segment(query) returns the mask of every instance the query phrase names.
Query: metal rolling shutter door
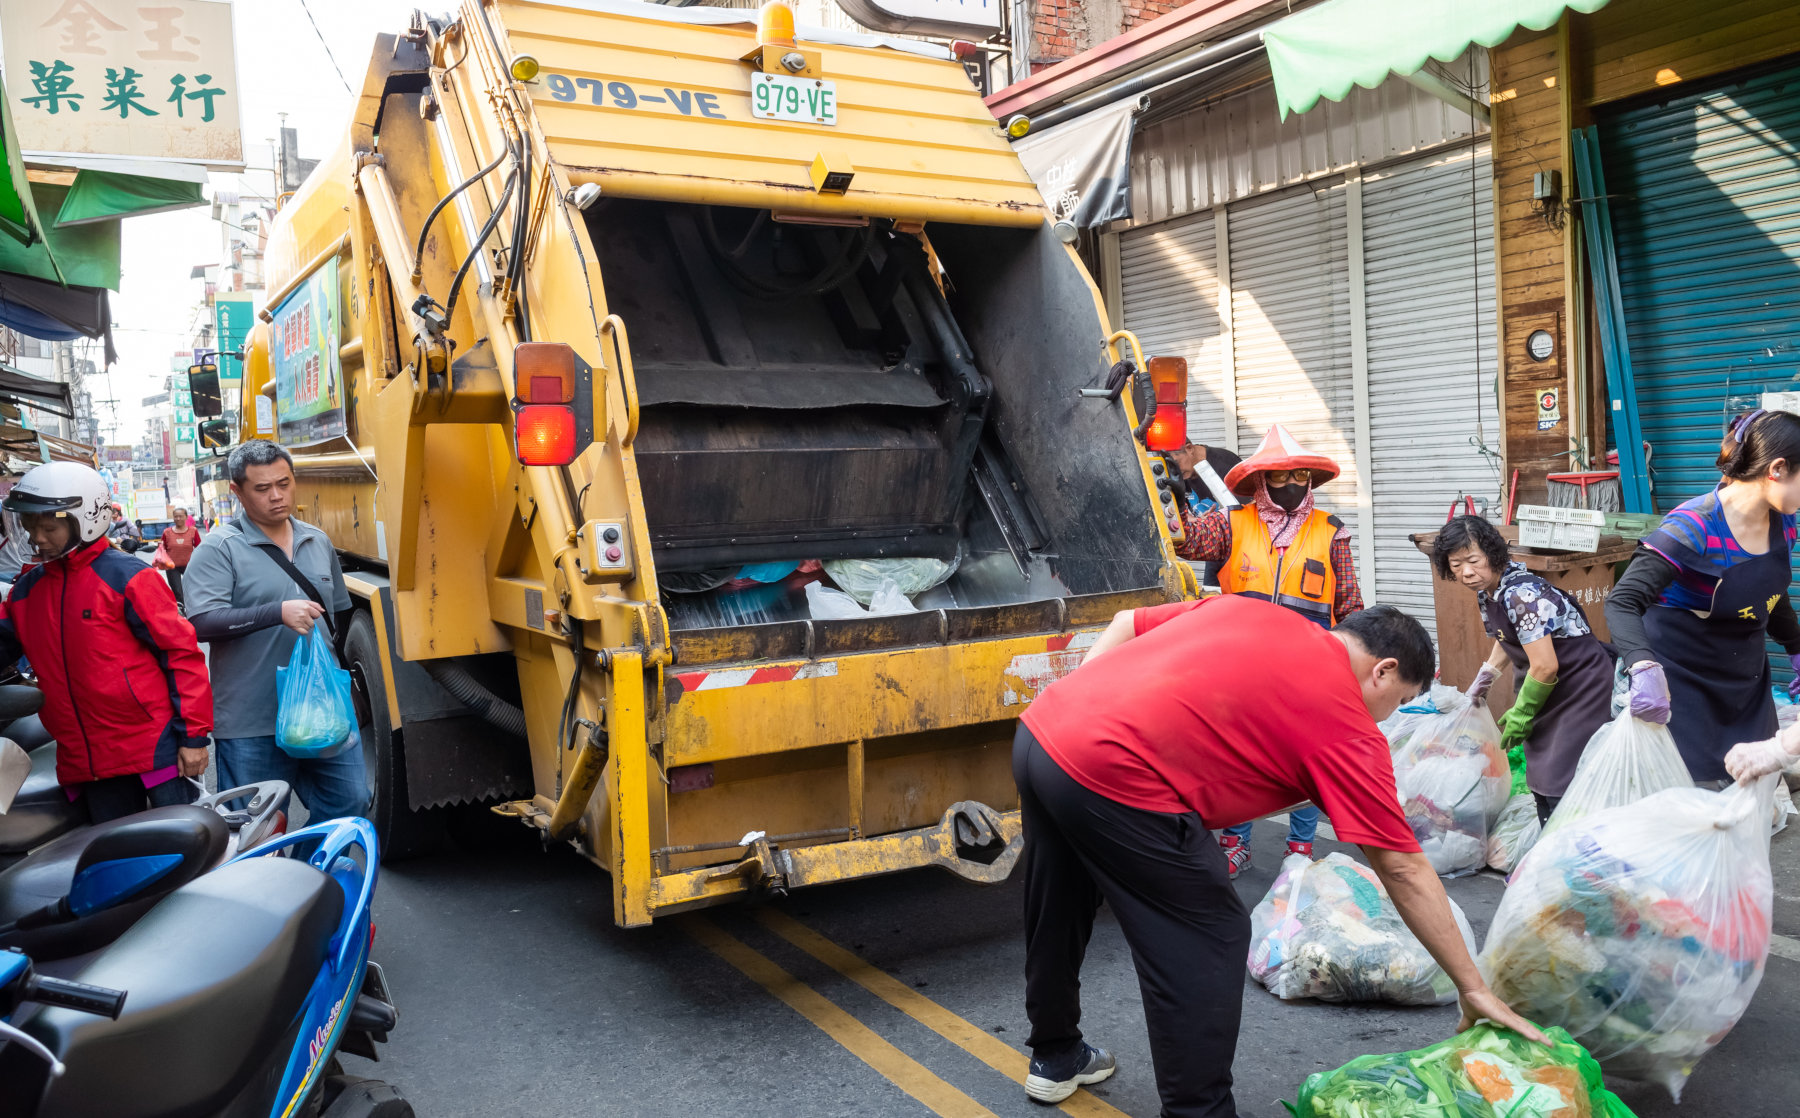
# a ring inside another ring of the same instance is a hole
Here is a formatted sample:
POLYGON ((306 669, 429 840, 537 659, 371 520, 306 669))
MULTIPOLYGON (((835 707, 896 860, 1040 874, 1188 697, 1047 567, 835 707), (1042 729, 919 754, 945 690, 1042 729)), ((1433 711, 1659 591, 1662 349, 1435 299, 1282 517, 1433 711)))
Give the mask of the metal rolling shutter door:
POLYGON ((1800 136, 1800 69, 1791 66, 1625 113, 1601 129, 1629 345, 1644 436, 1654 447, 1655 507, 1662 512, 1713 487, 1718 477, 1714 464, 1725 421, 1741 408, 1756 406, 1763 391, 1800 389, 1800 175, 1795 174, 1795 139, 1800 136))
POLYGON ((1319 506, 1340 515, 1354 534, 1357 520, 1345 189, 1341 180, 1267 200, 1233 206, 1229 212, 1233 329, 1239 454, 1250 455, 1271 424, 1281 422, 1306 448, 1336 459, 1343 472, 1319 492, 1319 506))
POLYGON ((1121 301, 1125 327, 1136 333, 1148 356, 1178 356, 1187 358, 1189 369, 1189 436, 1196 442, 1234 445, 1227 436, 1220 393, 1221 362, 1214 216, 1208 211, 1120 234, 1121 301))
POLYGON ((1451 502, 1466 493, 1491 504, 1499 492, 1498 465, 1473 445, 1477 437, 1497 452, 1501 432, 1496 396, 1491 167, 1486 143, 1472 155, 1468 150, 1387 169, 1364 179, 1364 251, 1368 349, 1375 577, 1367 600, 1399 606, 1436 633, 1430 563, 1406 537, 1441 526, 1451 502))

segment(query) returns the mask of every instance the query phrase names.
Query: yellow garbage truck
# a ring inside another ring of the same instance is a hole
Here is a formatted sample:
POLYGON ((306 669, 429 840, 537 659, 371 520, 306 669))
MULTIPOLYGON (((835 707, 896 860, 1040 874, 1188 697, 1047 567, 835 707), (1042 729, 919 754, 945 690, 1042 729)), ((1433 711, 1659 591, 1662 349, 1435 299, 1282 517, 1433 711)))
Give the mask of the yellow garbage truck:
POLYGON ((360 701, 377 828, 396 852, 433 809, 481 803, 581 852, 608 872, 620 925, 735 898, 931 865, 983 883, 1006 877, 1022 845, 1009 753, 1016 718, 1039 690, 1069 670, 1115 612, 1193 595, 1165 470, 1133 434, 1180 415, 1141 415, 1134 399, 1155 378, 1130 336, 1110 329, 1101 296, 959 63, 933 44, 798 27, 780 2, 759 12, 598 0, 465 0, 457 15, 378 38, 344 139, 280 208, 268 241, 267 306, 245 349, 241 438, 274 438, 296 454, 299 515, 330 533, 359 605, 344 645, 360 701))

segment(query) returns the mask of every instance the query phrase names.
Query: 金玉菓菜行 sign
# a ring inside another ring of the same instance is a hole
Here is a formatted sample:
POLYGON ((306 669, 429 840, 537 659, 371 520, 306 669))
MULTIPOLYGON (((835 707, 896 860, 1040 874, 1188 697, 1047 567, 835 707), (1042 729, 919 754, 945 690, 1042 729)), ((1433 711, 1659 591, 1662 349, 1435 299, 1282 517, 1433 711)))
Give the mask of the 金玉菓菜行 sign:
POLYGON ((318 268, 272 314, 271 360, 276 389, 275 414, 277 439, 283 444, 300 446, 318 443, 346 434, 339 356, 338 261, 333 258, 318 268))
POLYGON ((0 0, 0 26, 4 27, 5 87, 22 151, 173 159, 222 167, 242 166, 231 5, 221 0, 0 0))

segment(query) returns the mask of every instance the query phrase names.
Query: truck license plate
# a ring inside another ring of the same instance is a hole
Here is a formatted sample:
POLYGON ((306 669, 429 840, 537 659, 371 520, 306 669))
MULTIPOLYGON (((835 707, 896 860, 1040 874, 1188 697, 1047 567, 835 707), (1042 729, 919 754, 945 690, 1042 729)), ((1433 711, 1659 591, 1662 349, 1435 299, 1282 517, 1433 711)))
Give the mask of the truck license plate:
POLYGON ((753 115, 760 118, 835 125, 837 121, 835 82, 755 71, 752 75, 751 100, 753 115))

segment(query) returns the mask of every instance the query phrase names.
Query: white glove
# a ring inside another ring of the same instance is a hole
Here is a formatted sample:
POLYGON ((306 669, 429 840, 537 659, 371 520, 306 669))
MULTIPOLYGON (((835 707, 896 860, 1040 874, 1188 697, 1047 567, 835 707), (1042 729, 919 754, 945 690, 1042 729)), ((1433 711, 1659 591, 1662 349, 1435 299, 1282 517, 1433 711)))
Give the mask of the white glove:
POLYGON ((1790 751, 1793 744, 1800 744, 1800 740, 1792 743, 1785 740, 1789 735, 1784 734, 1767 740, 1741 743, 1733 747, 1725 759, 1725 766, 1729 774, 1739 783, 1747 784, 1769 774, 1783 770, 1796 760, 1796 755, 1790 751))

